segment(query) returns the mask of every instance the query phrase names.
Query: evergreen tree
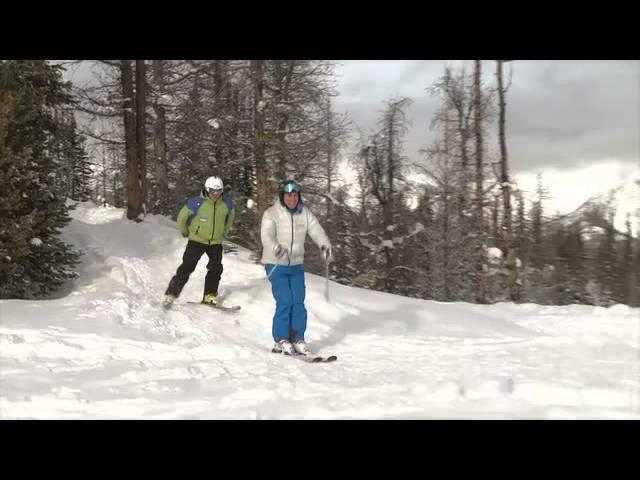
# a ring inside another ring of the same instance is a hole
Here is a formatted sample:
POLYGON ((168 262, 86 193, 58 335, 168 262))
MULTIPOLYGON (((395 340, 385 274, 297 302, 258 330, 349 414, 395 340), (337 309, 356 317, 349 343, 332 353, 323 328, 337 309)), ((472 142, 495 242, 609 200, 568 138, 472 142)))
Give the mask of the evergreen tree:
POLYGON ((69 110, 57 118, 60 123, 60 132, 56 149, 56 159, 62 166, 58 169, 57 182, 60 194, 77 201, 88 201, 92 195, 90 188, 92 173, 85 148, 85 137, 79 133, 77 127, 73 112, 69 110))
POLYGON ((56 183, 56 172, 61 166, 55 155, 55 145, 59 143, 61 131, 57 113, 70 103, 69 86, 63 83, 59 69, 43 61, 6 61, 0 61, 0 280, 0 298, 36 298, 53 291, 66 280, 77 275, 70 269, 77 264, 79 254, 58 238, 60 229, 70 221, 64 195, 56 183))
POLYGON ((634 273, 632 268, 633 260, 633 247, 632 243, 633 239, 630 218, 628 214, 625 223, 626 231, 626 235, 623 246, 623 254, 620 260, 618 271, 621 277, 623 284, 622 291, 620 295, 623 302, 628 305, 632 305, 633 289, 633 277, 634 273))
POLYGON ((599 244, 597 255, 598 281, 600 285, 605 291, 607 296, 607 300, 610 304, 622 301, 619 296, 621 291, 620 284, 620 273, 618 269, 616 237, 616 232, 613 223, 613 211, 607 213, 608 218, 604 225, 605 230, 604 235, 599 244))
POLYGON ((74 121, 74 126, 72 132, 72 137, 69 155, 72 167, 72 174, 71 178, 72 182, 69 197, 74 200, 79 201, 88 201, 91 196, 91 181, 92 173, 85 147, 86 138, 77 132, 74 121))

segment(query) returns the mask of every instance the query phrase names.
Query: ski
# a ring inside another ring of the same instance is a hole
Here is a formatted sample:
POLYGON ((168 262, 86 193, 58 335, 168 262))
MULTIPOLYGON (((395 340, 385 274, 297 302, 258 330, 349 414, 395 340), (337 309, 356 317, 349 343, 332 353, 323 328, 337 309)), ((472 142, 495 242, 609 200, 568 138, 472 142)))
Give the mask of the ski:
POLYGON ((283 354, 282 351, 272 348, 271 352, 277 354, 282 354, 285 356, 295 358, 299 360, 304 361, 308 363, 327 363, 332 362, 337 360, 337 356, 333 355, 329 356, 324 356, 313 354, 306 355, 304 354, 283 354))
POLYGON ((240 305, 234 305, 226 306, 217 304, 217 305, 201 302, 189 301, 185 303, 193 304, 197 304, 209 307, 209 308, 233 312, 238 311, 242 308, 241 307, 240 305))
MULTIPOLYGON (((236 312, 240 310, 242 306, 236 305, 231 306, 215 305, 209 304, 202 302, 188 301, 183 303, 203 305, 213 309, 230 312, 236 312)), ((170 310, 176 305, 180 306, 180 303, 172 303, 168 304, 163 302, 162 307, 165 310, 170 310)))

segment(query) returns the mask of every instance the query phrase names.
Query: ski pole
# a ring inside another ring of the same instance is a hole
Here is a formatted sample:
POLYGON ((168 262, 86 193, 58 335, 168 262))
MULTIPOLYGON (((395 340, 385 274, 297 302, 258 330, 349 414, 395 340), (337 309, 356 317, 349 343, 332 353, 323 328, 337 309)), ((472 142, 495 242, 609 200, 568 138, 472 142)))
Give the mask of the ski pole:
POLYGON ((271 277, 274 271, 277 269, 278 265, 279 264, 275 264, 274 268, 269 272, 266 278, 268 279, 266 280, 270 280, 271 277))
POLYGON ((324 257, 325 263, 325 295, 324 295, 327 302, 330 302, 329 295, 329 261, 327 257, 326 256, 324 257))

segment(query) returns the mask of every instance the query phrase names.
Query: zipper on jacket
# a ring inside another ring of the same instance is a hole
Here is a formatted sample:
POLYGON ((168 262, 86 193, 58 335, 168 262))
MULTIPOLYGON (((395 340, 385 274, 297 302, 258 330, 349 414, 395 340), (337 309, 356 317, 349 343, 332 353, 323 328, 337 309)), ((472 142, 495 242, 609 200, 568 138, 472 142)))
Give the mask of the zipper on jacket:
POLYGON ((293 250, 294 232, 294 228, 293 213, 290 212, 291 218, 291 239, 290 254, 288 255, 288 259, 289 267, 291 264, 291 255, 293 250))
POLYGON ((216 206, 216 201, 213 202, 213 221, 211 238, 210 239, 209 244, 210 246, 213 239, 215 231, 215 224, 216 206))

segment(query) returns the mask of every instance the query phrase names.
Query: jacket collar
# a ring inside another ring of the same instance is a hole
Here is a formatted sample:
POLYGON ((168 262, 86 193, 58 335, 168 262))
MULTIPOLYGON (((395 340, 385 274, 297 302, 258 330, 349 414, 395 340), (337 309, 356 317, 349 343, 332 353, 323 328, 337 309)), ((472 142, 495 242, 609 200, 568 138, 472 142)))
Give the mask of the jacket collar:
POLYGON ((303 210, 304 205, 302 199, 300 199, 295 209, 290 209, 285 205, 283 205, 278 199, 277 203, 282 209, 292 214, 298 214, 302 212, 303 210))
POLYGON ((217 200, 212 200, 208 194, 203 190, 202 190, 200 194, 201 197, 206 201, 208 201, 214 204, 218 202, 216 201, 219 201, 223 200, 223 196, 221 195, 219 196, 217 200))

